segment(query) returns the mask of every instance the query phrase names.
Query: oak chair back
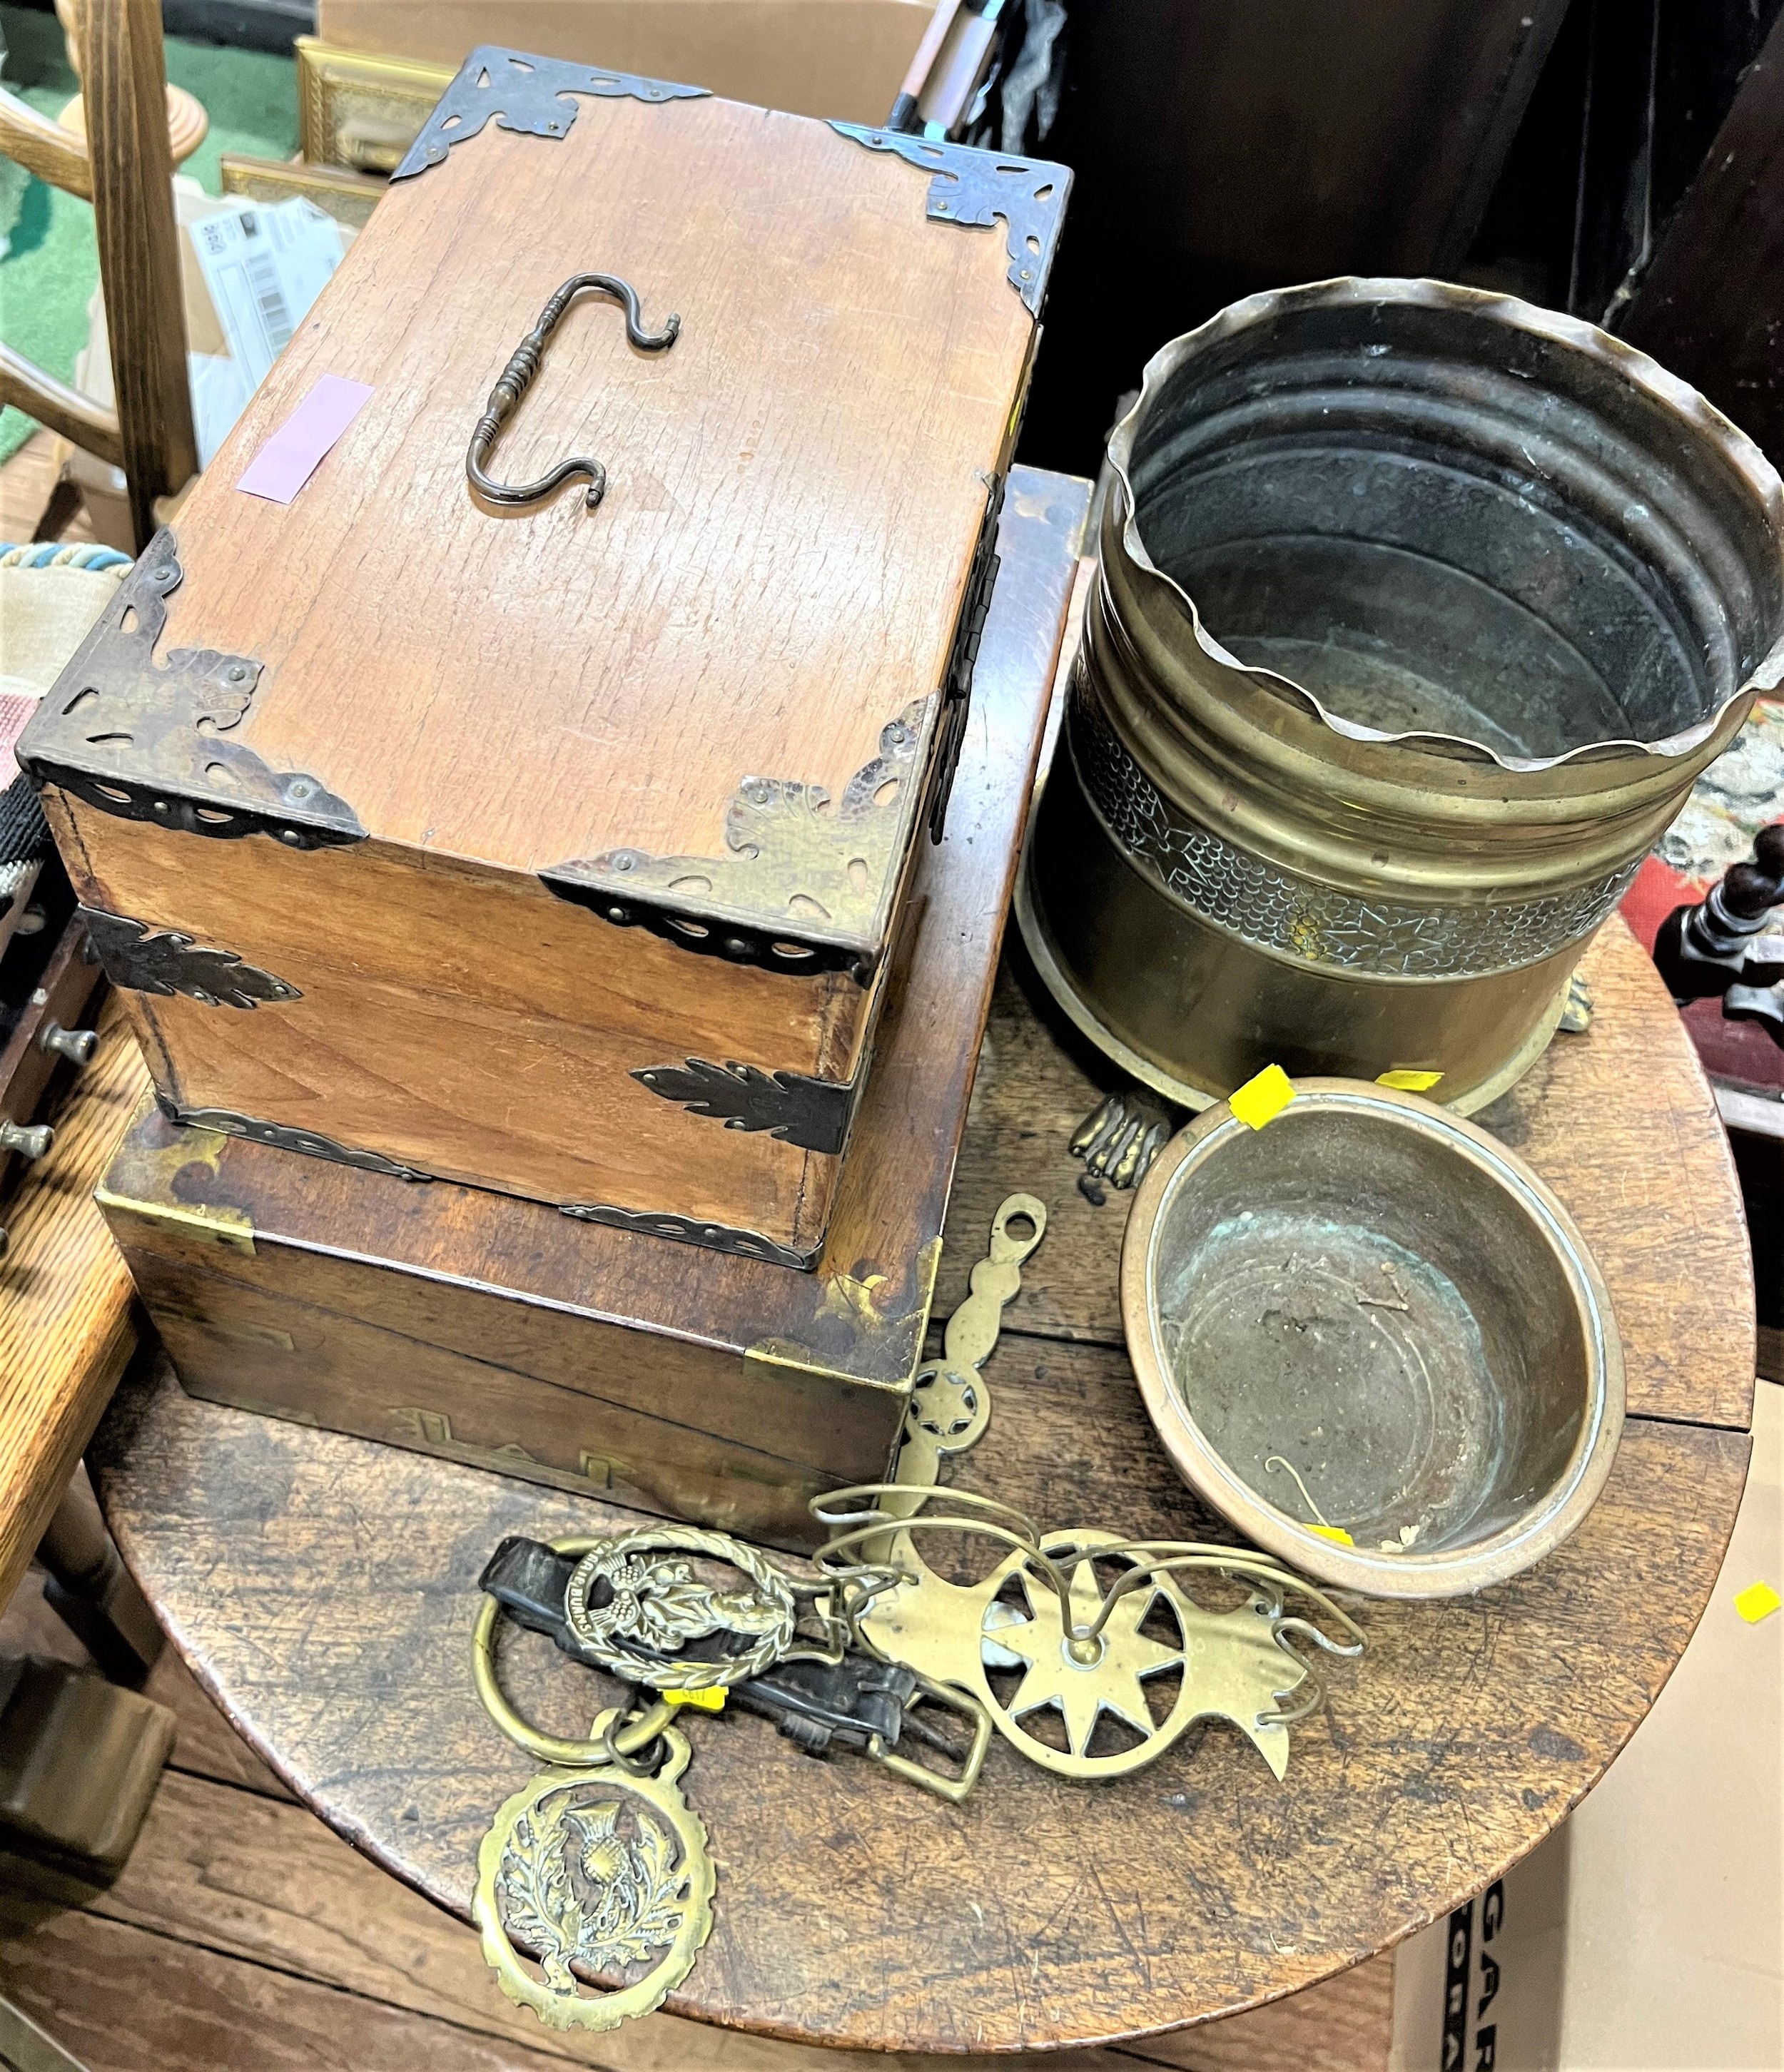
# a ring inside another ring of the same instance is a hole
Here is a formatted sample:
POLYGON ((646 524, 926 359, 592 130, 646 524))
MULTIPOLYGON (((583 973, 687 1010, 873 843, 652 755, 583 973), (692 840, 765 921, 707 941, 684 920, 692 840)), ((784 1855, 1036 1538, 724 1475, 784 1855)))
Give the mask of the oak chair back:
POLYGON ((13 404, 69 441, 124 472, 138 552, 155 530, 155 500, 181 490, 197 470, 166 114, 165 68, 158 0, 84 0, 78 21, 87 138, 77 138, 0 87, 0 152, 44 181, 93 204, 113 378, 115 409, 100 405, 0 344, 0 402, 13 404))

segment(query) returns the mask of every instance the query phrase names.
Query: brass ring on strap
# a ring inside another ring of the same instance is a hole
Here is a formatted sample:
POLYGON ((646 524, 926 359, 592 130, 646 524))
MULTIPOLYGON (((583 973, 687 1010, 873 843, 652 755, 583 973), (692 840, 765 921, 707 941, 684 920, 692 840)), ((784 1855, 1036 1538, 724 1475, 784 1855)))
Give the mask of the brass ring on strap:
MULTIPOLYGON (((472 1675, 480 1700, 495 1723, 510 1740, 543 1762, 569 1768, 595 1768, 647 1749, 673 1719, 676 1708, 667 1700, 659 1700, 626 1724, 595 1737, 574 1741, 545 1733, 520 1717, 499 1687, 494 1659, 495 1633, 504 1608, 494 1596, 486 1594, 475 1626, 472 1643, 472 1675)), ((579 1557, 602 1542, 583 1536, 552 1541, 553 1551, 559 1555, 579 1557)))

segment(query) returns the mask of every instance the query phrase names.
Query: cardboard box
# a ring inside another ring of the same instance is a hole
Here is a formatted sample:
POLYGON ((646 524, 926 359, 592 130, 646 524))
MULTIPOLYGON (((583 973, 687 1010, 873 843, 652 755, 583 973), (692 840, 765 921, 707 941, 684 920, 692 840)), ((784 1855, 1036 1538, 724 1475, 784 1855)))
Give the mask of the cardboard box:
POLYGON ((1735 1595, 1757 1580, 1784 1589, 1784 1388, 1758 1383, 1749 1480, 1722 1572, 1698 1631, 1650 1713, 1602 1782, 1550 1839, 1467 1908, 1401 1947, 1397 1956, 1391 2072, 1711 2072, 1784 2066, 1784 1610, 1750 1625, 1735 1610, 1735 1595))
POLYGON ((816 117, 878 125, 886 118, 932 14, 930 0, 319 0, 317 34, 323 43, 347 49, 458 65, 477 44, 494 44, 706 88, 726 97, 816 117))
MULTIPOLYGON (((236 377, 229 364, 229 347, 194 245, 194 230, 210 216, 239 212, 247 204, 240 195, 210 196, 191 176, 176 174, 173 182, 187 346, 201 467, 208 462, 248 399, 254 381, 236 377)), ((59 469, 80 487, 94 538, 124 553, 134 554, 135 541, 122 470, 67 442, 60 442, 59 469)), ((89 339, 76 358, 73 384, 83 393, 109 408, 115 400, 103 290, 97 286, 88 302, 89 339)), ((357 233, 350 222, 336 221, 336 232, 343 253, 357 233)))

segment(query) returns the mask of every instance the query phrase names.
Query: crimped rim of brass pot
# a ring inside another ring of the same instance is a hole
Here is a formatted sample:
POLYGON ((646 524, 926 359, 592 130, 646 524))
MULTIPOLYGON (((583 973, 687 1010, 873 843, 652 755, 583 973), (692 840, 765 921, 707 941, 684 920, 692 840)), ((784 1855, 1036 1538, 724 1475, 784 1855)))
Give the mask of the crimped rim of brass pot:
POLYGON ((1182 584, 1153 561, 1140 530, 1132 472, 1134 443, 1161 392, 1179 370, 1213 347, 1287 313, 1315 309, 1400 305, 1466 313, 1571 349, 1613 372, 1631 389, 1680 416, 1743 483, 1764 510, 1774 537, 1784 541, 1784 485, 1760 448, 1697 391, 1645 354, 1589 323, 1507 295, 1425 278, 1341 277, 1245 298, 1160 349, 1146 364, 1140 396, 1110 435, 1107 457, 1120 487, 1124 519, 1120 540, 1135 570, 1172 592, 1186 613, 1198 645, 1211 662, 1289 695, 1335 734, 1359 742, 1426 746, 1440 752, 1462 752, 1524 775, 1615 750, 1670 759, 1691 754, 1713 736, 1741 698, 1774 689, 1784 678, 1784 635, 1780 637, 1711 711, 1688 727, 1659 739, 1612 735, 1548 755, 1516 757, 1468 735, 1418 727, 1388 733, 1344 717, 1312 690, 1280 672, 1240 660, 1206 627, 1198 603, 1182 584))
POLYGON ((1559 1269, 1576 1314, 1586 1363, 1585 1400, 1577 1434, 1561 1470, 1518 1519, 1498 1531, 1455 1548, 1389 1553, 1330 1540, 1261 1497, 1211 1445, 1182 1397, 1163 1338, 1158 1296, 1161 1246, 1174 1202, 1230 1146, 1245 1144, 1256 1133, 1223 1102, 1197 1118, 1163 1149, 1137 1192, 1124 1240, 1120 1302, 1128 1347, 1147 1413, 1167 1452, 1189 1486, 1255 1544, 1319 1581, 1383 1598, 1427 1600, 1471 1593, 1518 1575, 1557 1548, 1578 1527, 1604 1489, 1625 1422, 1625 1372, 1621 1344, 1606 1289, 1581 1233, 1557 1198, 1529 1167, 1487 1133, 1420 1096, 1352 1079, 1309 1078, 1293 1081, 1294 1100, 1266 1131, 1290 1119, 1302 1128, 1324 1115, 1355 1116, 1417 1133, 1482 1174, 1539 1238, 1559 1269))

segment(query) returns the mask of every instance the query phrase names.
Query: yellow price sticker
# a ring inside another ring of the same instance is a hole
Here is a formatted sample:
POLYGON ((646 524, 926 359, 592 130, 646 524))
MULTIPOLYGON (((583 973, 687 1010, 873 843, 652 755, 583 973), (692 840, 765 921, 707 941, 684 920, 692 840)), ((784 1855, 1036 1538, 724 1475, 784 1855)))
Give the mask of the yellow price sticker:
POLYGON ((1254 1130, 1260 1130, 1287 1107, 1295 1097, 1291 1081, 1280 1067, 1272 1063, 1233 1092, 1227 1103, 1232 1114, 1254 1130))
POLYGON ((1397 1068, 1377 1075, 1376 1084, 1392 1089, 1423 1093, 1428 1092, 1439 1083, 1444 1075, 1441 1071, 1397 1068))
POLYGON ((1325 1524, 1312 1524, 1304 1528, 1310 1533, 1340 1546, 1352 1547, 1354 1544, 1352 1536, 1343 1528, 1325 1524))
POLYGON ((1779 1609, 1782 1601, 1777 1590, 1766 1582, 1757 1581, 1735 1594, 1735 1607, 1741 1618, 1749 1624, 1757 1624, 1779 1609))
POLYGON ((721 1711, 726 1702, 726 1691, 723 1685, 700 1689, 664 1689, 659 1695, 672 1706, 689 1706, 713 1712, 721 1711))

